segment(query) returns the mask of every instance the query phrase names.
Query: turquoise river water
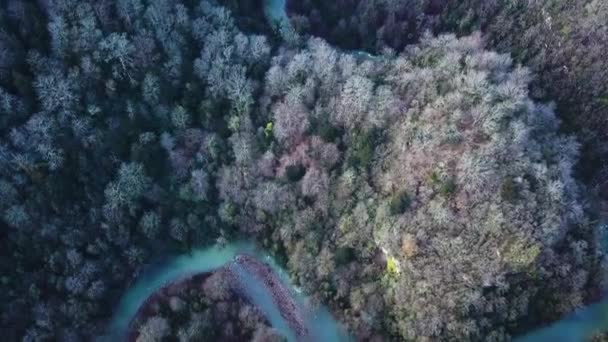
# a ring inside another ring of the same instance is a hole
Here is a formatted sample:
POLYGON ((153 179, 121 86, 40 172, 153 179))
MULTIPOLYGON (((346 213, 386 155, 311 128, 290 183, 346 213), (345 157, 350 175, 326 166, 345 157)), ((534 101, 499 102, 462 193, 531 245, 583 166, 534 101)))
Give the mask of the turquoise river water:
MULTIPOLYGON (((213 271, 233 261, 235 256, 239 254, 247 254, 252 255, 270 266, 274 272, 289 290, 306 320, 305 324, 311 333, 311 339, 317 341, 349 341, 350 339, 340 325, 324 307, 317 307, 313 308, 307 305, 308 299, 291 284, 287 275, 274 261, 270 256, 256 249, 252 243, 240 242, 221 247, 212 247, 194 251, 189 254, 178 256, 171 261, 140 277, 122 298, 109 326, 107 335, 98 339, 98 341, 119 341, 126 337, 130 323, 137 313, 139 309, 149 297, 164 286, 174 281, 196 274, 213 271)), ((259 279, 243 271, 240 276, 246 276, 245 287, 246 294, 252 298, 253 304, 263 312, 274 328, 290 341, 296 341, 295 334, 290 328, 275 305, 270 292, 259 279)))
MULTIPOLYGON (((270 256, 255 249, 254 244, 241 242, 222 247, 213 247, 195 251, 187 255, 182 255, 140 278, 137 282, 122 298, 109 327, 109 335, 98 340, 103 341, 115 341, 125 335, 131 321, 147 298, 168 283, 193 274, 212 271, 232 261, 237 254, 244 253, 255 255, 258 259, 270 265, 274 271, 289 288, 301 309, 305 310, 306 297, 291 285, 286 273, 277 265, 270 256)), ((600 303, 591 305, 576 312, 550 326, 533 332, 515 340, 519 342, 585 342, 595 333, 608 329, 608 299, 600 303)), ((281 315, 266 287, 256 277, 250 277, 246 290, 256 306, 265 313, 272 326, 291 341, 295 341, 295 334, 281 315)), ((343 333, 339 324, 325 308, 319 308, 306 315, 308 329, 315 332, 314 339, 318 341, 346 341, 350 338, 343 333)), ((264 10, 269 20, 289 23, 285 9, 286 0, 266 0, 264 10)), ((377 57, 362 51, 354 51, 353 53, 373 60, 377 57)))

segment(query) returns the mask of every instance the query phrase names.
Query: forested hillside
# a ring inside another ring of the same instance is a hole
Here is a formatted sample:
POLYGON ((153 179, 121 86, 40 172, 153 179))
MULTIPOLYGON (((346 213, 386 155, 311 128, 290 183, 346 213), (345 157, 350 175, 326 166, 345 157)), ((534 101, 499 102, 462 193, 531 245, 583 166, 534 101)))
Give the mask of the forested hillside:
MULTIPOLYGON (((254 240, 274 255, 297 285, 330 310, 358 340, 504 341, 555 320, 596 298, 608 269, 596 223, 606 182, 606 60, 608 7, 600 1, 483 2, 469 1, 288 1, 290 19, 296 32, 266 19, 262 2, 201 0, 8 0, 0 3, 0 334, 8 341, 82 341, 103 335, 120 296, 148 266, 170 254, 239 239, 254 240), (378 58, 362 58, 350 49, 366 49, 378 58)), ((189 303, 178 327, 212 312, 189 303)), ((192 336, 163 320, 161 337, 192 336)))
POLYGON ((482 32, 487 47, 512 56, 517 63, 523 63, 535 73, 531 83, 531 95, 534 99, 557 103, 557 111, 563 121, 562 130, 577 135, 583 145, 581 163, 578 168, 581 177, 597 195, 606 200, 608 192, 608 173, 605 161, 608 156, 607 140, 608 136, 608 87, 605 81, 608 76, 608 62, 604 56, 608 46, 608 3, 601 0, 576 0, 572 1, 552 0, 529 1, 525 0, 409 0, 396 1, 388 0, 341 0, 335 1, 305 0, 301 1, 287 1, 291 19, 298 30, 325 38, 332 44, 348 49, 364 49, 371 52, 380 52, 387 47, 400 51, 408 44, 415 43, 427 30, 434 33, 453 32, 460 36, 471 34, 477 30, 482 32))

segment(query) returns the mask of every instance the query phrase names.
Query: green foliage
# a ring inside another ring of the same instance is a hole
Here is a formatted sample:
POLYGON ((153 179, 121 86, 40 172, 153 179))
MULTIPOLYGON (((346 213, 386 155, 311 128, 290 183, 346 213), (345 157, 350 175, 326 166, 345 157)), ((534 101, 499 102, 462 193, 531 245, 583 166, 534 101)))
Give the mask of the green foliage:
POLYGON ((411 203, 411 200, 408 193, 405 191, 395 194, 390 197, 389 204, 389 208, 392 215, 396 215, 403 214, 409 207, 411 203))
POLYGON ((429 183, 430 183, 433 185, 438 185, 442 182, 441 181, 439 174, 435 171, 433 171, 429 174, 428 179, 429 183))
POLYGON ((373 134, 370 132, 360 131, 356 131, 352 137, 352 153, 350 161, 350 165, 365 168, 369 166, 373 157, 374 149, 374 143, 373 134))
POLYGON ((393 277, 398 275, 399 274, 399 270, 398 263, 395 257, 391 256, 387 256, 386 261, 386 271, 389 276, 393 277))
POLYGON ((427 178, 427 180, 433 188, 434 188, 441 194, 446 197, 448 197, 452 195, 456 192, 457 188, 455 177, 451 176, 446 176, 442 177, 437 171, 432 171, 427 178))
POLYGON ((270 120, 270 122, 268 122, 264 128, 264 135, 267 139, 271 137, 272 137, 273 128, 273 124, 270 120))
POLYGON ((450 196, 454 194, 456 192, 457 186, 456 182, 454 177, 448 177, 447 179, 442 182, 439 189, 440 193, 444 195, 445 196, 450 196))
POLYGON ((340 266, 345 265, 355 260, 357 252, 354 248, 350 247, 339 247, 336 251, 334 255, 334 260, 336 264, 336 266, 340 266))
POLYGON ((225 202, 220 206, 219 211, 219 216, 222 221, 230 225, 235 224, 236 222, 237 207, 231 202, 225 202))
POLYGON ((528 270, 532 265, 540 254, 541 251, 539 246, 536 244, 528 244, 521 240, 515 240, 508 243, 504 249, 504 253, 506 261, 515 269, 519 271, 524 270, 528 270))

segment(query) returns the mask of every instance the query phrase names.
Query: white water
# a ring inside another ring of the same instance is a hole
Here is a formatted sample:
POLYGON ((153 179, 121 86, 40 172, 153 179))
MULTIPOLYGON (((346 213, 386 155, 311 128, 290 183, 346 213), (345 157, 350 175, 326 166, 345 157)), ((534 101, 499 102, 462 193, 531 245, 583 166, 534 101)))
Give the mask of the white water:
MULTIPOLYGON (((122 298, 109 326, 106 336, 100 337, 97 341, 119 341, 126 338, 130 323, 146 300, 165 285, 191 275, 212 271, 232 262, 236 255, 244 253, 252 255, 271 266, 274 272, 289 289, 303 314, 306 319, 305 323, 311 333, 311 339, 321 341, 349 341, 348 336, 344 333, 339 324, 325 308, 317 308, 309 313, 305 311, 306 296, 297 294, 286 274, 273 260, 269 255, 257 251, 251 243, 239 242, 223 247, 212 247, 195 251, 190 254, 174 257, 172 261, 141 277, 137 281, 122 298)), ((275 305, 271 293, 258 278, 246 272, 241 272, 241 279, 245 279, 244 286, 248 296, 252 298, 253 304, 263 312, 273 327, 290 341, 296 341, 296 336, 275 305)))

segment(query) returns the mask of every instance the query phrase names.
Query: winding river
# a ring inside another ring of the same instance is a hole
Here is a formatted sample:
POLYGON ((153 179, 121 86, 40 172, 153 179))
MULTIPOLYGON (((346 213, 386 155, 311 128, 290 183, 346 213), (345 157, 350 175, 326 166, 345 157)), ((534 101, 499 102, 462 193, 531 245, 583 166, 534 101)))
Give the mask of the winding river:
MULTIPOLYGON (((306 297, 292 286, 286 274, 273 260, 270 256, 256 249, 252 243, 240 242, 221 247, 212 247, 195 251, 189 254, 179 256, 139 278, 137 282, 123 297, 111 321, 107 336, 99 337, 98 341, 115 341, 123 339, 126 335, 131 321, 148 298, 168 283, 199 273, 209 272, 230 264, 236 265, 243 291, 247 293, 251 300, 266 316, 274 328, 291 341, 299 340, 298 333, 286 319, 285 310, 304 318, 302 323, 312 334, 309 339, 316 341, 347 341, 351 339, 342 330, 339 324, 324 307, 318 308, 310 312, 306 308, 306 297), (268 280, 256 275, 252 272, 238 268, 244 265, 242 254, 250 255, 256 260, 270 266, 273 275, 279 278, 282 285, 289 293, 289 303, 282 305, 277 303, 277 294, 266 285, 268 280)), ((576 312, 546 328, 540 329, 515 340, 519 342, 540 342, 544 341, 573 342, 586 341, 595 333, 608 329, 608 299, 600 303, 591 305, 576 312)), ((289 24, 285 8, 286 0, 265 0, 265 13, 271 21, 289 24)), ((375 56, 363 51, 351 51, 354 56, 374 60, 381 57, 375 56)))
POLYGON ((131 322, 149 297, 171 282, 197 274, 213 271, 225 266, 232 267, 238 274, 241 289, 254 305, 260 309, 274 328, 290 341, 350 341, 348 336, 326 308, 320 307, 311 308, 307 305, 308 299, 292 286, 286 273, 274 261, 271 256, 256 249, 252 243, 240 242, 221 247, 216 246, 194 251, 189 254, 178 256, 171 261, 141 276, 122 298, 109 326, 106 336, 100 337, 97 341, 120 341, 126 339, 131 322), (285 317, 295 317, 302 321, 297 323, 307 332, 305 336, 294 328, 294 324, 285 317), (271 272, 260 271, 259 268, 269 266, 271 272), (268 288, 269 280, 280 285, 268 288), (282 289, 284 293, 277 294, 277 288, 282 289), (277 300, 278 295, 282 295, 281 300, 277 300))

